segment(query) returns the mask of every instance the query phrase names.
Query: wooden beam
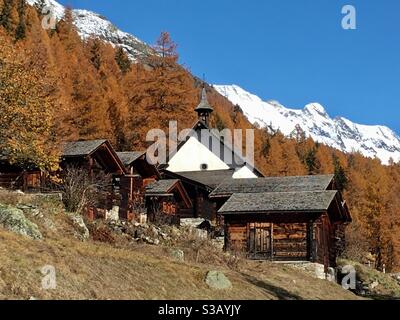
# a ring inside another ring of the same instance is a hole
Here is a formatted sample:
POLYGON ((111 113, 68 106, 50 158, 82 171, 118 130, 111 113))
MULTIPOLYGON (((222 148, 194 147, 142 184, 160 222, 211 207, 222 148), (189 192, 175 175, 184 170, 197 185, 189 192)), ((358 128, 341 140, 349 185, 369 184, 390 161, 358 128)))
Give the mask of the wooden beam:
POLYGON ((271 261, 274 261, 274 225, 275 224, 271 223, 270 239, 271 251, 271 261))

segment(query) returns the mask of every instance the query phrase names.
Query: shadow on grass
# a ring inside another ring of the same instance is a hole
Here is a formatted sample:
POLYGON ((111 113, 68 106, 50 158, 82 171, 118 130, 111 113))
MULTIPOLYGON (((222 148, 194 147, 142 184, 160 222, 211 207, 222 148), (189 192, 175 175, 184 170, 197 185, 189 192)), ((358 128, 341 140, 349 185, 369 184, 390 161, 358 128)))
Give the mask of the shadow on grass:
POLYGON ((389 295, 369 294, 371 295, 366 295, 363 297, 374 300, 389 301, 400 301, 400 297, 397 297, 389 295))
POLYGON ((284 289, 280 287, 275 286, 267 282, 258 279, 250 275, 243 273, 240 274, 250 283, 260 288, 268 294, 272 295, 276 297, 280 300, 304 300, 303 298, 284 289))

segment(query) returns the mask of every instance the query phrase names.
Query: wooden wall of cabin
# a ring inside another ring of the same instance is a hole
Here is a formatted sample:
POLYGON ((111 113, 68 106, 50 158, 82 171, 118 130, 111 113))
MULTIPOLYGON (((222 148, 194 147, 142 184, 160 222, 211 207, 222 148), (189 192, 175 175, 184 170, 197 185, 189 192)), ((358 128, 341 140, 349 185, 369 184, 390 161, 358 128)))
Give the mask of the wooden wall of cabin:
POLYGON ((343 232, 343 226, 340 224, 332 224, 327 214, 311 219, 302 219, 289 221, 281 218, 277 219, 269 218, 253 218, 246 216, 231 216, 227 215, 224 217, 225 227, 225 246, 226 250, 243 252, 248 254, 251 247, 251 230, 255 228, 267 229, 258 233, 268 235, 268 228, 271 235, 270 238, 269 251, 264 254, 265 256, 260 255, 253 256, 249 255, 249 258, 255 258, 282 261, 311 261, 323 264, 327 267, 336 267, 336 259, 339 254, 337 236, 343 232))
POLYGON ((310 260, 311 254, 311 247, 309 235, 309 223, 305 222, 306 223, 299 223, 273 224, 273 260, 305 261, 310 260))
POLYGON ((225 218, 226 249, 230 251, 241 252, 245 252, 249 258, 258 259, 264 259, 278 261, 306 261, 310 259, 311 253, 311 246, 309 240, 309 223, 281 223, 242 221, 234 221, 225 218))
POLYGON ((146 202, 146 206, 148 210, 148 218, 152 223, 162 225, 180 225, 179 205, 176 201, 174 197, 147 197, 146 202))
POLYGON ((313 261, 322 264, 324 264, 326 268, 336 266, 336 259, 338 255, 336 244, 336 234, 337 226, 334 224, 332 224, 327 214, 323 214, 317 219, 313 225, 313 250, 312 257, 313 261))
POLYGON ((40 191, 44 183, 44 177, 41 171, 37 170, 25 171, 17 167, 9 165, 5 163, 0 163, 0 187, 7 189, 15 190, 19 189, 25 192, 30 191, 40 191))

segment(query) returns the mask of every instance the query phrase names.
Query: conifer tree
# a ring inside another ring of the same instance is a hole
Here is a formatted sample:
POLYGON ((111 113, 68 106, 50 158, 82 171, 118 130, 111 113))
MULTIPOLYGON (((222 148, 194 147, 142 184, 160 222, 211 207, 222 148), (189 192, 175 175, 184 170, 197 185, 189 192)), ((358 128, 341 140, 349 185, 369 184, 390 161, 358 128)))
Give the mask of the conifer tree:
POLYGON ((12 13, 14 2, 14 0, 3 0, 3 6, 0 15, 0 26, 4 27, 5 30, 10 33, 13 31, 12 13))
POLYGON ((125 51, 122 47, 120 47, 116 50, 115 59, 115 60, 119 67, 122 73, 125 74, 131 69, 131 61, 130 61, 128 56, 125 51))
POLYGON ((145 111, 147 116, 143 120, 142 125, 150 126, 148 118, 158 119, 158 126, 167 127, 169 119, 171 121, 171 112, 174 112, 176 121, 185 123, 188 118, 184 111, 190 110, 192 115, 199 96, 198 91, 195 89, 193 80, 185 69, 177 63, 178 55, 175 50, 176 46, 169 36, 163 33, 160 37, 155 48, 157 55, 150 56, 145 61, 145 68, 137 68, 136 79, 132 79, 135 87, 135 94, 130 98, 132 107, 137 109, 139 104, 145 111))
POLYGON ((319 165, 316 153, 317 153, 317 149, 314 147, 313 147, 306 153, 304 161, 309 175, 314 175, 318 173, 319 165))
POLYGON ((339 191, 342 191, 346 189, 348 183, 348 179, 344 168, 342 166, 338 158, 334 153, 333 155, 333 160, 335 172, 334 175, 335 175, 335 179, 336 185, 339 191))
POLYGON ((18 25, 17 25, 15 37, 16 41, 24 39, 26 36, 26 24, 25 20, 26 6, 26 1, 24 0, 18 0, 18 6, 17 10, 19 19, 18 25))
POLYGON ((219 131, 223 131, 222 130, 226 129, 226 126, 223 120, 218 113, 215 113, 215 126, 219 131))

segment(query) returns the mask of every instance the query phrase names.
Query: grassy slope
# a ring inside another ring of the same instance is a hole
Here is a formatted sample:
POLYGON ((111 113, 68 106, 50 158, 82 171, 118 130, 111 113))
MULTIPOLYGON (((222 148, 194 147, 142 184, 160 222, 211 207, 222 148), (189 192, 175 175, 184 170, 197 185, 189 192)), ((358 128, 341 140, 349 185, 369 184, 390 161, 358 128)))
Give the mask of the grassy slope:
POLYGON ((0 202, 14 205, 18 203, 32 203, 39 206, 47 221, 37 218, 29 218, 38 224, 45 240, 35 241, 8 232, 0 227, 0 299, 28 299, 32 297, 39 299, 238 299, 359 299, 354 294, 343 290, 339 285, 312 278, 304 272, 288 266, 246 261, 242 260, 232 262, 229 256, 192 241, 183 241, 171 245, 185 251, 185 263, 177 262, 170 258, 171 247, 133 244, 122 240, 113 245, 91 241, 81 242, 73 238, 73 229, 59 204, 35 199, 30 197, 6 194, 0 190, 0 202), (222 270, 233 283, 233 289, 225 291, 210 290, 203 281, 208 270, 222 270), (40 269, 46 265, 53 265, 57 272, 57 289, 49 291, 41 290, 42 275, 40 269), (50 219, 56 230, 47 227, 50 219), (193 249, 196 245, 201 249, 197 253, 193 249))
POLYGON ((240 270, 230 270, 225 267, 192 263, 180 263, 173 261, 162 254, 162 248, 152 248, 145 246, 136 246, 133 250, 115 248, 105 244, 91 243, 83 243, 69 239, 38 241, 32 241, 0 230, 0 299, 28 299, 32 296, 41 299, 356 299, 354 295, 343 290, 337 285, 312 278, 300 271, 280 265, 250 263, 240 270), (233 283, 233 289, 226 291, 209 290, 203 281, 206 271, 216 268, 224 271, 233 283), (57 289, 52 291, 42 291, 41 286, 42 277, 40 270, 43 265, 54 265, 57 270, 57 289))

